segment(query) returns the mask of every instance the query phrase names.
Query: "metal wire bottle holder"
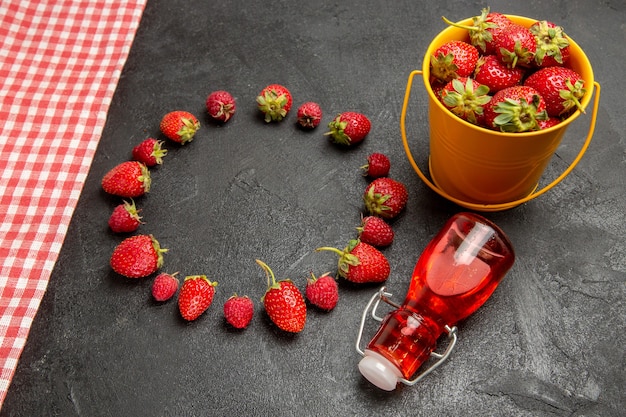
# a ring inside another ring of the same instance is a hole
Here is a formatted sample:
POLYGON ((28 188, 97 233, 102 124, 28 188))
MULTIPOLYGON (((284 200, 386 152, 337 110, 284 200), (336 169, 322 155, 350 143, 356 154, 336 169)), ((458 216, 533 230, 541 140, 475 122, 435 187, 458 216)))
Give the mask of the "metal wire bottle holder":
MULTIPOLYGON (((375 313, 381 301, 382 301, 397 309, 402 307, 391 300, 392 294, 386 291, 386 287, 383 286, 371 297, 364 310, 361 319, 356 344, 356 350, 361 356, 365 356, 365 352, 361 347, 361 342, 364 328, 368 313, 371 308, 371 316, 376 322, 381 322, 385 319, 375 313)), ((447 333, 448 345, 443 353, 431 352, 430 357, 435 360, 430 366, 419 372, 411 379, 399 378, 398 380, 404 384, 410 386, 414 385, 437 368, 449 357, 457 342, 457 327, 445 325, 445 329, 447 333)))

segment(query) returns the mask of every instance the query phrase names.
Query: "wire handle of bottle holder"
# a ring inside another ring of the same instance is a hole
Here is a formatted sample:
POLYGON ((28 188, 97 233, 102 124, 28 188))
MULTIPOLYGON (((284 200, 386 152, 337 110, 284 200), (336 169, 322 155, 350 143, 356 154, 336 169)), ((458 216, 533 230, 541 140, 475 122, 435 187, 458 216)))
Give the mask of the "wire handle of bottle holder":
MULTIPOLYGON (((396 309, 402 307, 391 300, 392 294, 386 291, 384 286, 371 297, 364 310, 361 319, 356 344, 356 350, 361 356, 365 356, 365 352, 361 347, 361 341, 365 324, 368 314, 371 308, 371 316, 376 322, 381 322, 384 318, 375 313, 381 301, 383 301, 396 309)), ((410 386, 414 385, 438 367, 449 357, 457 342, 457 329, 455 325, 451 327, 446 325, 445 329, 448 335, 449 342, 448 345, 443 353, 431 352, 430 356, 437 360, 413 378, 409 380, 402 378, 397 379, 404 384, 410 386)))
POLYGON ((512 208, 527 202, 543 194, 553 188, 565 178, 576 166, 580 162, 591 142, 595 128, 599 106, 600 92, 601 88, 599 83, 595 81, 593 82, 595 93, 589 129, 585 140, 578 154, 567 168, 555 179, 550 183, 540 189, 535 191, 527 196, 517 200, 505 203, 493 204, 485 204, 473 203, 458 199, 450 195, 438 187, 429 179, 426 176, 415 161, 410 150, 406 133, 406 116, 411 93, 413 80, 416 75, 422 75, 423 70, 413 70, 409 75, 402 107, 400 123, 400 127, 402 139, 405 151, 410 163, 422 181, 435 192, 441 196, 463 207, 479 211, 498 211, 512 208))

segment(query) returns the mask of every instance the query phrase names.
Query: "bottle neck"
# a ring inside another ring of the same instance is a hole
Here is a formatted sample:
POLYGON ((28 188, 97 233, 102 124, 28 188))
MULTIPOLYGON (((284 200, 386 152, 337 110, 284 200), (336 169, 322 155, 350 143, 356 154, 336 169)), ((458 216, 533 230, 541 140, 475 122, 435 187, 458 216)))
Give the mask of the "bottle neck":
POLYGON ((439 324, 427 316, 418 314, 406 308, 400 308, 386 316, 377 332, 368 345, 367 349, 381 355, 394 364, 405 378, 410 378, 429 357, 431 352, 435 349, 437 340, 444 331, 444 326, 439 324))

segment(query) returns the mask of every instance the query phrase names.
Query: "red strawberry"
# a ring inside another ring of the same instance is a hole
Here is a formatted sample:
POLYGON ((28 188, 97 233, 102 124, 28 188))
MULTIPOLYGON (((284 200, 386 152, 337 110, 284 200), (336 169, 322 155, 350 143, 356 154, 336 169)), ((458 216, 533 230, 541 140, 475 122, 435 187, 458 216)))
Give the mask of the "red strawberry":
POLYGON ((109 172, 105 174, 101 182, 102 187, 105 192, 122 197, 129 198, 139 197, 145 193, 149 192, 151 184, 151 179, 149 171, 145 164, 135 161, 126 161, 112 168, 109 172))
POLYGON ((529 29, 534 36, 537 44, 536 52, 534 57, 535 63, 538 67, 561 66, 565 64, 569 61, 570 53, 569 41, 564 32, 563 28, 550 21, 543 20, 534 23, 529 29))
POLYGON ((517 66, 528 67, 532 66, 537 46, 535 38, 528 28, 518 24, 513 23, 494 34, 494 38, 495 52, 501 62, 511 68, 515 68, 517 66))
POLYGON ((331 247, 320 247, 315 250, 320 251, 326 250, 334 252, 339 255, 338 266, 338 274, 347 280, 356 283, 377 283, 385 281, 389 277, 390 271, 390 266, 388 261, 384 254, 374 247, 357 239, 350 241, 343 251, 339 249, 331 247))
POLYGON ((164 141, 159 141, 153 138, 147 138, 132 149, 132 156, 134 160, 144 163, 148 167, 154 166, 162 163, 163 162, 162 158, 167 154, 167 150, 162 147, 164 141))
POLYGON ((200 123, 194 115, 185 111, 173 111, 165 115, 160 122, 160 130, 165 136, 173 141, 184 145, 185 144, 193 140, 195 133, 200 127, 200 123))
POLYGON ((109 219, 108 224, 111 230, 116 233, 127 233, 135 231, 142 223, 141 218, 138 214, 140 210, 137 209, 135 203, 131 199, 131 202, 124 201, 123 203, 115 207, 109 219))
POLYGON ((538 120, 546 120, 548 116, 545 110, 545 103, 539 94, 534 88, 526 86, 516 86, 501 90, 494 95, 491 101, 484 107, 484 122, 486 127, 504 132, 514 133, 539 130, 538 120))
POLYGON ((162 267, 163 263, 163 254, 168 249, 162 249, 158 241, 151 235, 137 235, 125 239, 119 244, 115 248, 110 259, 110 265, 115 272, 129 278, 141 278, 152 274, 162 267))
POLYGON ((196 319, 208 309, 212 302, 215 294, 215 288, 218 282, 212 282, 204 275, 194 275, 185 277, 178 296, 178 305, 181 316, 188 321, 192 321, 196 319))
POLYGON ((305 102, 298 108, 297 113, 297 121, 300 126, 307 129, 312 129, 318 126, 321 120, 322 116, 322 112, 321 108, 318 103, 312 102, 305 102))
POLYGON ((435 97, 440 97, 440 94, 443 89, 445 85, 446 84, 444 84, 437 81, 430 85, 435 97))
POLYGON ((549 119, 543 120, 538 120, 538 123, 541 131, 557 125, 562 122, 560 118, 552 117, 547 118, 549 119))
POLYGON ((177 290, 179 285, 179 280, 175 277, 179 273, 170 274, 163 272, 158 275, 153 282, 151 289, 151 293, 154 299, 159 302, 163 302, 168 300, 173 297, 177 290))
POLYGON ((256 99, 259 109, 265 116, 265 122, 280 121, 285 118, 292 105, 292 97, 290 91, 285 87, 279 84, 270 84, 264 88, 256 99))
POLYGON ((384 154, 380 153, 373 153, 368 156, 367 164, 361 167, 364 175, 373 178, 385 177, 388 176, 390 169, 390 161, 388 157, 384 154))
POLYGON ((495 53, 493 42, 493 34, 512 23, 508 17, 500 13, 492 12, 488 7, 481 10, 481 15, 473 17, 471 26, 466 26, 451 22, 444 17, 443 20, 447 23, 453 26, 465 29, 469 31, 470 43, 476 47, 481 52, 487 54, 491 54, 495 53))
POLYGON ((248 296, 239 296, 235 294, 224 303, 223 310, 226 321, 236 329, 242 329, 246 328, 252 319, 254 314, 254 303, 248 296))
POLYGON ((367 186, 363 196, 366 208, 369 214, 389 219, 396 217, 404 208, 408 200, 408 193, 404 184, 400 182, 387 177, 383 177, 374 180, 367 186))
POLYGON ((431 76, 435 79, 444 84, 458 77, 467 77, 471 75, 475 68, 479 55, 478 51, 476 47, 466 42, 458 40, 451 40, 436 49, 430 59, 430 66, 431 76))
POLYGON ((326 273, 316 278, 312 272, 311 277, 307 279, 307 283, 305 291, 306 297, 309 301, 312 304, 320 309, 329 311, 335 308, 339 298, 338 287, 335 278, 326 273))
POLYGON ((209 94, 206 100, 206 106, 208 113, 212 118, 221 122, 227 122, 232 117, 236 110, 235 100, 229 92, 221 90, 217 90, 209 94))
POLYGON ((303 297, 299 289, 295 286, 291 280, 287 279, 276 281, 273 271, 262 261, 256 260, 257 264, 265 271, 268 283, 268 287, 262 299, 265 309, 269 317, 275 325, 283 331, 295 333, 301 332, 304 328, 306 321, 306 305, 303 297))
POLYGON ((582 76, 575 71, 568 68, 555 66, 540 69, 531 75, 525 80, 524 85, 534 88, 541 96, 546 104, 546 110, 549 116, 554 117, 565 117, 577 108, 583 112, 585 111, 580 102, 587 91, 583 88, 584 82, 582 76))
POLYGON ((344 112, 337 115, 335 119, 328 124, 330 131, 324 134, 330 136, 333 141, 338 144, 348 146, 358 143, 364 140, 371 128, 371 122, 364 114, 357 112, 344 112))
POLYGON ((386 221, 379 217, 375 216, 368 216, 363 217, 361 225, 357 229, 361 241, 376 247, 385 247, 392 244, 394 237, 394 232, 391 226, 386 221))
POLYGON ((481 118, 483 113, 483 106, 490 101, 491 97, 487 94, 489 90, 488 86, 483 85, 469 77, 459 77, 448 82, 440 92, 440 98, 445 107, 458 117, 473 124, 479 124, 481 118))
POLYGON ((522 68, 510 68, 505 65, 498 59, 496 55, 483 55, 478 61, 474 75, 474 79, 481 84, 486 85, 489 89, 489 93, 493 95, 500 90, 520 84, 525 72, 522 68))
POLYGON ((495 12, 491 12, 490 13, 489 8, 486 8, 487 13, 486 17, 486 21, 496 24, 499 28, 503 28, 507 26, 512 23, 513 23, 507 16, 501 13, 495 12))

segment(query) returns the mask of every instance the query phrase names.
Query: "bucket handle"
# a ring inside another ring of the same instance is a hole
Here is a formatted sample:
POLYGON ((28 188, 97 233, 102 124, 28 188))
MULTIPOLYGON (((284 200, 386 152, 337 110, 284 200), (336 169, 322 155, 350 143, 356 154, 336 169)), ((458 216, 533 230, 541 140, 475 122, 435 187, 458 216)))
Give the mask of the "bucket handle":
POLYGON ((580 151, 576 157, 563 173, 543 188, 534 192, 523 198, 511 202, 495 204, 482 204, 467 202, 451 196, 439 188, 425 176, 415 161, 411 153, 408 143, 406 132, 406 115, 414 77, 422 74, 422 70, 415 70, 410 73, 406 88, 401 115, 400 126, 402 139, 405 151, 410 163, 422 181, 435 192, 441 196, 461 206, 479 211, 496 211, 509 209, 529 201, 543 194, 554 187, 566 177, 575 167, 582 158, 586 151, 592 139, 596 124, 600 95, 600 84, 594 81, 595 95, 589 129, 585 140, 580 151))

